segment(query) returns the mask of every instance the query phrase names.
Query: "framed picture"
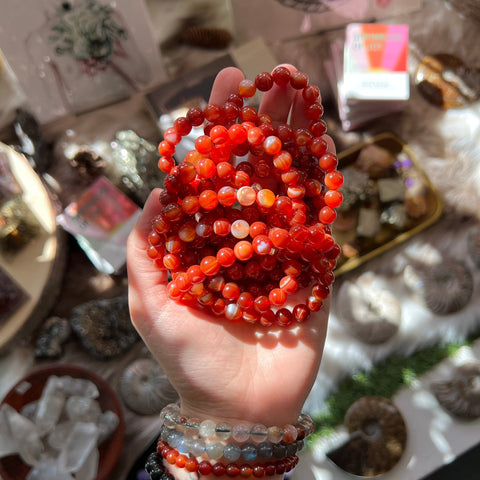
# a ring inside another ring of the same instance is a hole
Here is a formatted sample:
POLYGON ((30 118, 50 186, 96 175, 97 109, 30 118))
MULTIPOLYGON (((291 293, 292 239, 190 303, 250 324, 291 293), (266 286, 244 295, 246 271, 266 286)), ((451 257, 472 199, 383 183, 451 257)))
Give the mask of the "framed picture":
POLYGON ((0 47, 26 96, 28 105, 39 122, 43 124, 70 113, 79 113, 126 98, 132 93, 164 80, 161 58, 155 41, 146 6, 142 0, 132 2, 128 0, 65 0, 3 0, 0 23, 0 47))

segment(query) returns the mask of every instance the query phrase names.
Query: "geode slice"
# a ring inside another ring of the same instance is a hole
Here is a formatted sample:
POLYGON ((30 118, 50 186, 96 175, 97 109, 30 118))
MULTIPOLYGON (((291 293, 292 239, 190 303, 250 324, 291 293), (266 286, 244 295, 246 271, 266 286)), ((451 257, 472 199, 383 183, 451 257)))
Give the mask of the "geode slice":
POLYGON ((140 338, 133 326, 130 317, 127 297, 122 296, 111 299, 94 300, 80 305, 73 309, 70 321, 73 330, 88 353, 97 358, 107 360, 116 357, 129 350, 140 338))

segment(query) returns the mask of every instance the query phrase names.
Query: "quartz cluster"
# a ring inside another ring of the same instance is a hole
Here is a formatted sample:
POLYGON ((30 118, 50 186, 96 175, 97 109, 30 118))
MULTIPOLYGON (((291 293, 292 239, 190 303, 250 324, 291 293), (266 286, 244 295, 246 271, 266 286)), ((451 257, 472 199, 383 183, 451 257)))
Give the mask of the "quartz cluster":
MULTIPOLYGON (((19 412, 5 402, 0 409, 0 457, 19 455, 22 460, 31 467, 26 480, 93 480, 97 478, 99 455, 98 446, 115 431, 119 423, 119 416, 111 410, 102 411, 98 401, 99 393, 97 386, 91 381, 87 379, 50 375, 39 399, 27 404, 19 412)), ((28 389, 29 385, 20 384, 19 388, 23 386, 28 389)))

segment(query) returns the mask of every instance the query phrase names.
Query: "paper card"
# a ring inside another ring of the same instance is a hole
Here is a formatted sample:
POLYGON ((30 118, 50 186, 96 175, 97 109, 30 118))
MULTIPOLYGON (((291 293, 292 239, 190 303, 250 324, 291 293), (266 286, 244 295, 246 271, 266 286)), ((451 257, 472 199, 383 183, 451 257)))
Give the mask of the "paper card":
POLYGON ((126 257, 126 246, 127 238, 141 212, 139 207, 104 177, 100 177, 96 182, 79 197, 77 201, 72 203, 65 208, 64 212, 57 217, 57 222, 67 231, 72 234, 98 270, 109 274, 117 272, 125 265, 126 257))
POLYGON ((346 38, 344 50, 343 93, 345 98, 383 100, 407 100, 409 96, 409 76, 407 68, 408 48, 408 25, 367 23, 368 24, 349 24, 346 29, 346 38))
POLYGON ((0 44, 5 58, 25 94, 29 106, 39 123, 44 124, 67 114, 83 112, 122 99, 147 86, 165 80, 159 52, 154 37, 147 10, 143 0, 132 1, 128 0, 67 0, 3 0, 0 24, 0 44))

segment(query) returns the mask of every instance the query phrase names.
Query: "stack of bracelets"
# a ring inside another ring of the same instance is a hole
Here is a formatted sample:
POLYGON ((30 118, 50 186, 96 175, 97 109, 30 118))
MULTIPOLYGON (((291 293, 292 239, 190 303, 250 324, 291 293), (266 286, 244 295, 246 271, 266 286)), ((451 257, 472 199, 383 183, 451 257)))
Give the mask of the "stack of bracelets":
POLYGON ((232 425, 226 422, 215 423, 211 420, 203 420, 187 418, 180 413, 180 407, 176 404, 170 404, 162 410, 160 417, 163 421, 157 445, 157 453, 151 455, 145 468, 153 480, 172 478, 163 465, 163 460, 172 465, 203 475, 252 477, 258 478, 289 472, 298 462, 297 452, 303 449, 305 438, 314 431, 314 423, 308 415, 301 414, 295 425, 271 426, 242 422, 232 425))
POLYGON ((339 189, 343 182, 343 175, 337 170, 338 160, 334 154, 327 151, 326 123, 320 118, 323 113, 318 86, 308 84, 308 76, 302 72, 292 72, 280 65, 271 74, 261 73, 254 79, 240 82, 237 94, 231 94, 223 107, 210 103, 202 110, 196 107, 190 108, 185 117, 176 118, 173 127, 167 129, 159 146, 159 168, 166 173, 163 190, 160 195, 161 213, 152 220, 152 229, 148 237, 150 246, 147 253, 159 269, 168 271, 171 280, 166 288, 170 298, 187 305, 199 307, 233 322, 241 320, 266 327, 274 325, 285 327, 307 320, 311 313, 318 311, 329 294, 340 249, 331 235, 331 224, 336 218, 336 209, 344 199, 339 189), (285 123, 275 126, 268 115, 258 113, 253 106, 244 106, 244 100, 253 96, 257 90, 268 91, 273 85, 298 90, 305 104, 304 114, 310 128, 293 128, 285 123), (174 158, 176 146, 191 129, 203 125, 205 134, 196 138, 195 147, 177 165, 174 158), (287 308, 287 297, 303 287, 311 287, 303 302, 287 308), (251 154, 248 161, 244 160, 235 165, 234 158, 251 154))

